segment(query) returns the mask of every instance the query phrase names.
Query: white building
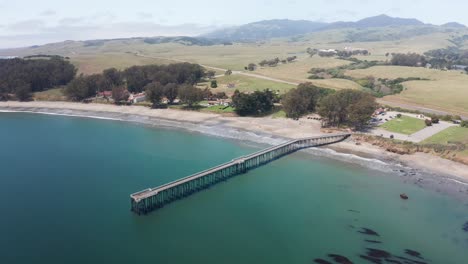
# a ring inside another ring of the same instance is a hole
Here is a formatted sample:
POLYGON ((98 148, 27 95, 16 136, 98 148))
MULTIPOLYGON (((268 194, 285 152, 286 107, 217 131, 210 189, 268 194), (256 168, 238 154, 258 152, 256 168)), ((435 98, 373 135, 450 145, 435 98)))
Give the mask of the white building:
POLYGON ((130 94, 128 101, 133 103, 133 104, 145 101, 146 99, 146 94, 144 93, 140 93, 138 94, 130 94))

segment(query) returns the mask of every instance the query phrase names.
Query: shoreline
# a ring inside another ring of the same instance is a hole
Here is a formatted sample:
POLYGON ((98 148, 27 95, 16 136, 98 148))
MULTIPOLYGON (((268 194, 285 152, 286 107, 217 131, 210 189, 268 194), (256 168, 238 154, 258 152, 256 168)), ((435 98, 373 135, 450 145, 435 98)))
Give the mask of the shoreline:
MULTIPOLYGON (((98 119, 140 123, 152 126, 165 127, 183 129, 210 135, 263 144, 274 145, 289 139, 317 136, 326 134, 321 131, 320 122, 303 118, 298 121, 280 118, 276 119, 269 117, 260 118, 244 117, 227 117, 219 114, 176 110, 172 109, 152 109, 141 106, 122 106, 99 104, 88 104, 68 102, 11 102, 0 102, 0 112, 21 112, 98 119)), ((393 164, 401 168, 392 168, 393 172, 398 172, 402 177, 414 176, 415 184, 421 181, 412 170, 418 171, 423 174, 432 175, 434 180, 447 180, 455 182, 465 188, 466 195, 468 195, 468 166, 466 165, 428 154, 420 153, 408 155, 401 155, 387 152, 383 149, 367 143, 362 143, 358 145, 352 139, 323 149, 314 155, 316 155, 339 159, 338 155, 343 155, 343 159, 349 157, 346 155, 354 155, 355 163, 372 168, 370 163, 379 161, 387 164, 393 164)), ((388 172, 389 167, 381 170, 388 172)))

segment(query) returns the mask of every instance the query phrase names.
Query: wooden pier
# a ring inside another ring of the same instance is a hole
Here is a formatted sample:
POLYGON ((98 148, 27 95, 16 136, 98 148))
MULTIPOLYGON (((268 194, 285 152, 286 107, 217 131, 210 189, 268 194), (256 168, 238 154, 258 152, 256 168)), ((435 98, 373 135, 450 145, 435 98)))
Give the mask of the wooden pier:
POLYGON ((164 206, 174 201, 188 196, 234 176, 245 173, 250 170, 302 149, 321 146, 328 145, 340 142, 351 136, 351 134, 334 134, 323 136, 292 140, 276 146, 271 147, 249 155, 240 157, 231 161, 209 169, 155 188, 151 188, 135 193, 131 195, 131 211, 139 215, 148 213, 164 206))

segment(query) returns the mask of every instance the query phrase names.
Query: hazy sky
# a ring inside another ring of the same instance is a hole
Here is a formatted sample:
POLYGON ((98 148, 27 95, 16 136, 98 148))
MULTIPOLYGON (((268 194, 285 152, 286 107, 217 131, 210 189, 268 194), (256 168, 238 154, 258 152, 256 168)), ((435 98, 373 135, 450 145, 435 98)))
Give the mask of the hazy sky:
POLYGON ((241 24, 260 20, 278 18, 303 19, 321 21, 354 21, 366 17, 385 13, 392 16, 417 18, 427 23, 440 24, 452 21, 468 24, 468 0, 307 0, 236 0, 232 1, 212 0, 124 0, 81 0, 77 1, 57 0, 0 0, 0 48, 31 45, 71 39, 76 40, 140 36, 175 35, 195 35, 206 32, 216 27, 241 24))

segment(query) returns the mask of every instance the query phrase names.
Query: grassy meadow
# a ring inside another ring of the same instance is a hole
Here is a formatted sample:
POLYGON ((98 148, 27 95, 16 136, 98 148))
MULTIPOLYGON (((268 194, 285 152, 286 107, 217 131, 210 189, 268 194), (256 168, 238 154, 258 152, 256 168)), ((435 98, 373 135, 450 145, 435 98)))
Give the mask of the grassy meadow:
POLYGON ((383 66, 378 66, 367 69, 347 71, 346 74, 355 78, 362 78, 368 76, 373 76, 377 78, 386 78, 393 79, 400 78, 417 77, 429 79, 421 81, 411 81, 403 83, 405 90, 401 93, 396 95, 392 95, 384 97, 384 101, 415 105, 463 115, 468 115, 468 75, 458 71, 444 71, 419 67, 383 66))
POLYGON ((426 126, 424 121, 420 119, 415 118, 403 115, 401 118, 395 118, 389 121, 382 125, 380 127, 388 131, 403 134, 410 135, 415 133, 425 128, 426 126))
POLYGON ((460 143, 463 144, 468 145, 468 128, 458 127, 451 127, 423 141, 423 143, 432 144, 440 144, 444 145, 449 144, 456 144, 460 143))
MULTIPOLYGON (((268 89, 282 93, 286 92, 290 89, 295 87, 294 85, 286 84, 247 76, 236 74, 228 76, 224 76, 217 78, 218 88, 212 89, 212 92, 224 92, 228 94, 232 94, 236 90, 243 92, 247 92, 251 91, 268 89), (232 85, 233 87, 229 89, 228 85, 232 85)), ((201 84, 202 85, 209 87, 209 83, 201 84)))

